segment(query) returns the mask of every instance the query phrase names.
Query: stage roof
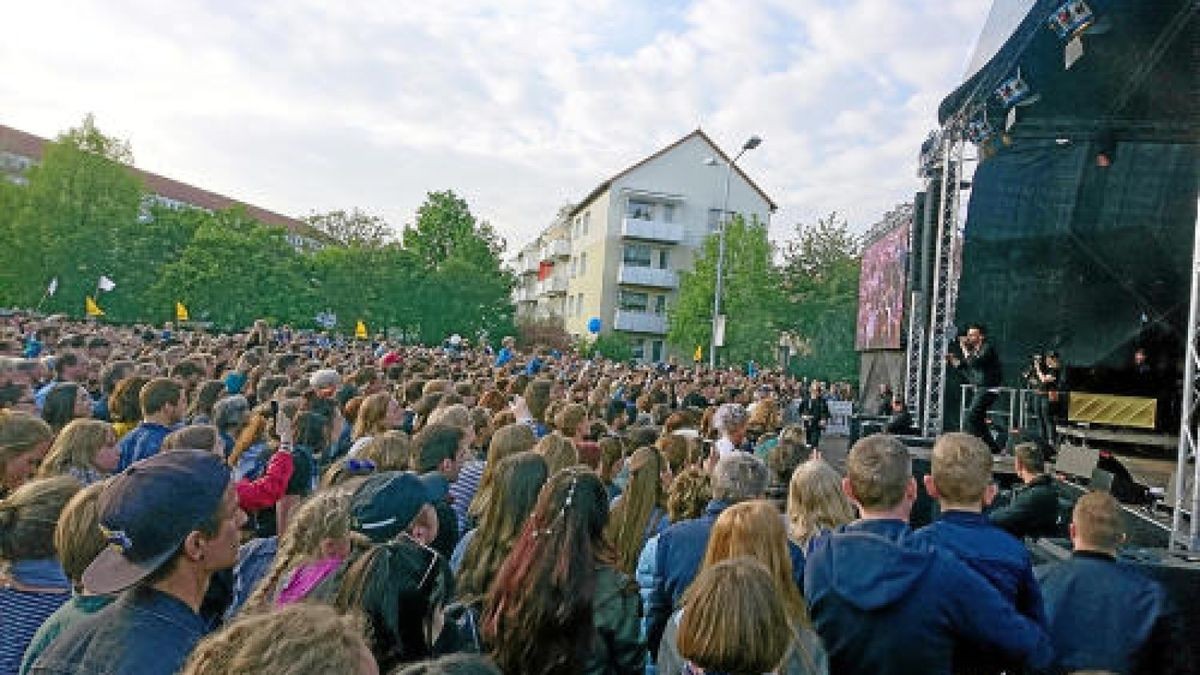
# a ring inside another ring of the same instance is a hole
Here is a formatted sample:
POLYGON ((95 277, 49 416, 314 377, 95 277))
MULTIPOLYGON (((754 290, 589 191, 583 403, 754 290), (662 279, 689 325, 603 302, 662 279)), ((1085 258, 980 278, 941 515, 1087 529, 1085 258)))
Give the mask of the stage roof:
POLYGON ((1064 0, 1024 1, 1017 5, 1033 5, 1019 22, 1014 22, 1013 0, 996 0, 967 72, 967 79, 943 100, 938 110, 941 124, 961 113, 970 120, 984 116, 997 134, 1005 129, 1006 109, 994 92, 1003 82, 1019 72, 1037 98, 1030 105, 1017 105, 1017 122, 1008 133, 1014 138, 1054 138, 1087 139, 1101 132, 1113 134, 1120 141, 1194 143, 1200 140, 1200 67, 1197 14, 1200 4, 1192 0, 1086 0, 1098 20, 1080 35, 1084 54, 1067 70, 1064 52, 1068 39, 1062 38, 1048 25, 1048 19, 1064 0))

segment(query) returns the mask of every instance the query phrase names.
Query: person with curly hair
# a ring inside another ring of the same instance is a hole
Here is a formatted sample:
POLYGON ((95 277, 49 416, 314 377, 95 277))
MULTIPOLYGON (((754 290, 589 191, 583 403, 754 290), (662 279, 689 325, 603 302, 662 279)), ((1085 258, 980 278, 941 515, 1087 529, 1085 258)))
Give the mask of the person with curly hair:
POLYGON ((183 675, 224 675, 228 673, 272 673, 284 675, 326 675, 330 673, 341 673, 358 675, 377 675, 380 671, 364 638, 361 619, 355 614, 340 614, 329 606, 318 604, 296 604, 268 613, 246 615, 204 639, 191 655, 182 671, 183 675))

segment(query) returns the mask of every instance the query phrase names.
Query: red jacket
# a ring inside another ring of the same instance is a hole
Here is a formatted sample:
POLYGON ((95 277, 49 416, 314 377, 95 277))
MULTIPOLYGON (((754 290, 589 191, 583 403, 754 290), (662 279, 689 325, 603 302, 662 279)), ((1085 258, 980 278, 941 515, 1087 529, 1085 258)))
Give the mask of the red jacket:
POLYGON ((258 511, 276 504, 284 495, 293 472, 293 458, 290 452, 277 451, 271 457, 263 475, 257 479, 242 479, 235 484, 238 504, 243 511, 249 512, 258 511))

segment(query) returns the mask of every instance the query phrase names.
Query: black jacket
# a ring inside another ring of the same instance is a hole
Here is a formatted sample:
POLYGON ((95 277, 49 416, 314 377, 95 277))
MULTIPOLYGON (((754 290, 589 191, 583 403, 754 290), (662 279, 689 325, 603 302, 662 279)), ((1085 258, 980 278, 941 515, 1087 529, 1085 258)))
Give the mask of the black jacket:
POLYGON ((1030 483, 1015 490, 1012 502, 1007 506, 995 510, 989 516, 993 523, 1017 537, 1043 537, 1056 536, 1059 530, 1058 523, 1058 493, 1051 476, 1046 473, 1035 478, 1030 483))
POLYGON ((967 380, 972 384, 985 387, 995 387, 1000 385, 1002 380, 1002 371, 999 355, 989 342, 985 342, 977 353, 968 353, 964 352, 962 362, 959 368, 967 380))

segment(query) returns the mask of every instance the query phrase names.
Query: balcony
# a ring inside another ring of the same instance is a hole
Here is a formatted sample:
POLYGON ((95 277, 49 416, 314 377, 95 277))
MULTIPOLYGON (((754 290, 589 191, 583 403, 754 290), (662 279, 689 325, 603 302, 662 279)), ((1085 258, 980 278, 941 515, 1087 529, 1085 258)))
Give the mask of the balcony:
POLYGON ((650 312, 623 310, 618 309, 615 314, 614 321, 614 329, 622 331, 663 335, 667 332, 667 321, 666 316, 650 312))
POLYGON ((536 302, 537 298, 536 287, 519 287, 515 293, 517 303, 527 303, 536 302))
POLYGON ((678 287, 678 278, 674 270, 629 265, 624 263, 619 267, 618 278, 618 283, 623 284, 674 289, 678 287))
POLYGON ((522 275, 529 274, 536 274, 539 269, 539 262, 533 255, 523 255, 518 262, 518 273, 522 275))
POLYGON ((676 244, 684 241, 684 230, 682 224, 636 218, 626 216, 622 222, 622 236, 626 238, 676 244))
POLYGON ((547 243, 542 247, 541 260, 551 260, 570 257, 570 245, 568 241, 564 239, 558 239, 547 243))
POLYGON ((538 284, 538 294, 543 296, 548 295, 561 295, 566 293, 567 289, 567 283, 566 279, 555 277, 552 277, 542 280, 538 284))

